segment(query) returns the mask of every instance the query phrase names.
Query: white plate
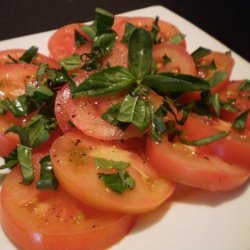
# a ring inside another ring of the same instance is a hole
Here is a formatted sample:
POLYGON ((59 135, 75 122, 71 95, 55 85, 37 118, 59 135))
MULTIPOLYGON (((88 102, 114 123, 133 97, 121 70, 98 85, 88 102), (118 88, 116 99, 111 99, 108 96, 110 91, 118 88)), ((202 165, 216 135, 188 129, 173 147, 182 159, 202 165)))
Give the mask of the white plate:
MULTIPOLYGON (((178 188, 176 192, 168 202, 155 211, 140 218, 137 224, 130 234, 118 244, 111 248, 117 250, 131 249, 132 250, 150 250, 154 249, 161 250, 223 250, 250 250, 250 188, 247 184, 236 191, 225 193, 212 193, 200 190, 182 187, 178 188)), ((148 8, 132 11, 124 14, 132 16, 150 16, 154 17, 157 15, 179 27, 186 36, 189 52, 193 51, 200 46, 206 47, 224 52, 230 50, 228 48, 186 20, 165 8, 160 6, 153 6, 148 8)), ((47 43, 48 39, 52 32, 50 31, 0 42, 0 49, 17 48, 29 48, 32 44, 40 47, 39 51, 48 55, 47 43)), ((250 64, 233 52, 232 54, 235 60, 235 65, 232 77, 234 79, 250 78, 250 64)), ((0 250, 12 250, 16 249, 9 241, 0 228, 0 250)))

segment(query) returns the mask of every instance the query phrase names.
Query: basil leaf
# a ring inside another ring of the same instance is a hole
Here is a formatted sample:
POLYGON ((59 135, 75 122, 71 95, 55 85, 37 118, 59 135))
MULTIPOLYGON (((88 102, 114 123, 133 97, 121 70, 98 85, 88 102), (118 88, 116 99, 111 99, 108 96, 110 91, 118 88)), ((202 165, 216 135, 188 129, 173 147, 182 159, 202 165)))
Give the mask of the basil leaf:
POLYGON ((183 42, 185 38, 185 35, 181 33, 178 33, 174 35, 175 36, 170 37, 169 42, 171 44, 179 44, 183 42))
POLYGON ((109 30, 111 31, 99 32, 98 35, 94 37, 92 48, 95 49, 97 48, 101 53, 102 55, 106 55, 110 54, 113 48, 116 38, 116 34, 113 30, 109 30))
POLYGON ((248 110, 242 113, 238 116, 235 119, 232 125, 232 129, 233 128, 240 130, 244 130, 246 126, 248 116, 250 112, 250 109, 248 109, 248 110))
POLYGON ((9 169, 14 167, 16 166, 18 162, 17 155, 17 148, 13 150, 8 156, 4 157, 4 162, 5 162, 4 164, 0 166, 0 169, 5 169, 9 168, 9 169))
POLYGON ((216 86, 221 82, 227 79, 228 75, 226 72, 217 71, 212 77, 208 79, 208 83, 209 82, 211 87, 215 87, 216 86))
POLYGON ((58 70, 52 69, 47 69, 46 71, 47 75, 47 79, 48 83, 47 82, 48 87, 52 89, 52 90, 56 90, 59 86, 60 87, 68 81, 68 74, 65 74, 65 69, 61 68, 63 69, 58 70))
POLYGON ((85 53, 84 55, 86 58, 84 65, 82 66, 82 70, 83 69, 89 72, 90 71, 97 69, 98 71, 101 67, 101 62, 100 60, 102 56, 101 51, 98 49, 100 48, 96 48, 91 50, 91 53, 85 53))
POLYGON ((41 85, 38 87, 36 87, 30 84, 27 84, 26 87, 26 95, 30 96, 36 103, 41 104, 43 102, 48 102, 50 98, 54 95, 53 91, 50 90, 50 89, 43 85, 41 85))
POLYGON ((131 177, 127 171, 122 170, 118 170, 118 172, 113 174, 110 174, 98 173, 98 178, 102 181, 103 181, 106 186, 111 190, 116 193, 121 194, 125 192, 125 191, 129 189, 131 190, 135 188, 135 180, 131 177))
POLYGON ((27 49, 24 53, 19 59, 19 61, 24 61, 22 62, 30 63, 35 56, 37 55, 38 47, 34 46, 30 47, 28 50, 27 49))
POLYGON ((132 74, 138 79, 141 79, 151 71, 152 64, 153 58, 152 54, 153 48, 153 43, 152 39, 150 35, 147 31, 142 28, 136 28, 132 33, 129 40, 128 47, 128 53, 129 69, 132 74))
POLYGON ((150 105, 149 103, 138 96, 136 96, 126 95, 121 105, 120 110, 117 119, 120 121, 134 124, 139 130, 144 131, 148 126, 150 122, 151 118, 151 114, 150 105))
POLYGON ((163 65, 165 65, 171 62, 172 61, 170 57, 169 57, 165 54, 164 53, 163 60, 163 65))
POLYGON ((65 79, 67 83, 68 82, 71 93, 75 90, 76 86, 75 83, 72 78, 68 73, 67 71, 63 66, 62 69, 61 68, 60 73, 62 74, 64 81, 65 79))
POLYGON ((81 57, 81 56, 77 54, 72 54, 74 55, 65 58, 59 61, 59 64, 64 68, 67 70, 72 70, 76 69, 80 67, 82 62, 81 57))
POLYGON ((19 117, 21 116, 25 116, 29 114, 37 108, 36 104, 34 102, 29 96, 25 95, 20 95, 22 96, 19 96, 13 100, 8 99, 10 98, 5 98, 2 102, 5 107, 15 116, 19 117))
POLYGON ((207 55, 211 53, 211 50, 203 47, 200 47, 194 51, 191 55, 194 60, 195 61, 206 56, 207 55))
POLYGON ((159 21, 159 17, 157 16, 154 21, 153 24, 152 29, 150 33, 151 36, 154 44, 157 44, 161 42, 161 37, 159 38, 157 38, 158 34, 160 30, 158 23, 159 21))
POLYGON ((40 63, 37 71, 37 79, 38 83, 41 83, 42 81, 42 79, 45 73, 48 66, 48 64, 44 63, 40 63))
POLYGON ((178 74, 167 72, 169 73, 158 73, 153 75, 149 75, 145 76, 142 83, 155 91, 160 94, 165 94, 169 92, 178 92, 197 91, 206 90, 210 89, 210 85, 207 81, 197 77, 189 75, 182 74, 178 74))
POLYGON ((217 117, 219 117, 220 113, 220 103, 219 94, 217 93, 213 94, 209 99, 209 103, 213 108, 217 117))
POLYGON ((230 112, 237 112, 238 110, 236 106, 234 104, 235 100, 234 99, 230 99, 230 98, 226 101, 228 102, 222 102, 221 100, 220 106, 221 104, 221 108, 230 112))
POLYGON ((246 79, 243 81, 242 82, 240 85, 239 90, 242 91, 250 91, 250 80, 246 79))
POLYGON ((128 43, 130 37, 132 33, 137 27, 134 25, 130 23, 126 23, 124 34, 121 40, 122 43, 128 43))
POLYGON ((196 64, 196 67, 202 69, 206 69, 213 70, 217 69, 217 67, 214 60, 213 60, 208 64, 196 64))
POLYGON ((1 101, 0 99, 0 115, 2 115, 6 113, 6 109, 4 104, 2 99, 1 101))
POLYGON ((41 166, 40 174, 40 178, 39 181, 36 182, 36 188, 42 190, 56 190, 58 187, 58 182, 54 173, 50 157, 51 156, 47 155, 43 157, 39 162, 41 166))
POLYGON ((97 168, 104 169, 108 169, 123 170, 129 167, 130 167, 130 163, 125 162, 121 161, 117 161, 109 160, 104 158, 94 157, 93 159, 95 164, 97 168))
POLYGON ((119 114, 121 103, 117 103, 107 110, 106 112, 101 115, 102 119, 103 119, 107 122, 114 126, 118 127, 123 130, 127 129, 127 128, 129 125, 129 123, 122 122, 117 119, 118 114, 119 114))
POLYGON ((113 93, 117 93, 126 88, 134 81, 134 76, 126 69, 122 67, 118 66, 117 67, 113 67, 104 69, 102 71, 95 73, 91 75, 81 84, 78 87, 77 86, 73 92, 73 96, 75 97, 84 96, 91 96, 89 97, 97 96, 101 96, 113 93))
POLYGON ((184 138, 180 138, 180 142, 187 145, 194 146, 199 146, 209 144, 225 137, 229 135, 229 132, 223 131, 220 132, 209 137, 202 138, 197 140, 190 141, 184 138))
POLYGON ((17 156, 19 164, 20 164, 22 176, 23 176, 23 184, 29 185, 34 179, 34 171, 32 165, 32 161, 31 157, 32 153, 32 148, 26 146, 20 145, 18 145, 17 148, 17 156))
POLYGON ((78 48, 87 43, 89 41, 77 30, 75 30, 75 44, 76 48, 78 48))

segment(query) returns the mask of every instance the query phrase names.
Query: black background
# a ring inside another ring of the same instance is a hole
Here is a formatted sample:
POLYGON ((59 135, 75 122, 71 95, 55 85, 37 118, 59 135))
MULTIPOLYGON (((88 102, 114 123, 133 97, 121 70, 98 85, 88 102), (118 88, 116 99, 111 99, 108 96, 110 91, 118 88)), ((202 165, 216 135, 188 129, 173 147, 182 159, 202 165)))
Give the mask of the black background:
POLYGON ((201 0, 197 1, 189 0, 114 0, 96 0, 92 1, 80 0, 25 0, 0 0, 0 40, 12 38, 20 36, 49 30, 54 29, 68 23, 81 22, 92 20, 95 7, 102 7, 116 14, 135 9, 156 5, 162 5, 187 19, 219 40, 238 53, 250 62, 250 0, 227 0, 207 1, 201 0))

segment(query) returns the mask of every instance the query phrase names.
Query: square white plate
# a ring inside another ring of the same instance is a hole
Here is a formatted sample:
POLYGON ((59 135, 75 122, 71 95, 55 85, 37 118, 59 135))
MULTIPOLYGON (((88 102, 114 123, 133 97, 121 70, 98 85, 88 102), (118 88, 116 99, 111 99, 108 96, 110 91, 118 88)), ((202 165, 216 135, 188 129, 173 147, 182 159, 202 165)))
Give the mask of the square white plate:
MULTIPOLYGON (((169 201, 158 209, 153 212, 141 217, 135 227, 129 235, 118 244, 111 248, 115 250, 150 250, 154 249, 161 250, 233 250, 250 250, 250 188, 247 184, 236 191, 225 193, 213 193, 195 189, 180 187, 169 201)), ((124 13, 122 15, 137 16, 150 16, 155 17, 157 14, 161 19, 166 20, 176 25, 186 36, 188 52, 191 52, 201 46, 224 52, 230 50, 228 48, 209 35, 186 20, 167 9, 161 6, 153 6, 147 8, 124 13)), ((47 43, 48 39, 53 31, 41 33, 0 42, 0 49, 19 48, 28 48, 33 45, 37 45, 41 53, 48 54, 47 43)), ((234 79, 239 79, 250 78, 250 64, 233 52, 232 54, 235 60, 235 65, 232 77, 234 79)), ((8 239, 0 228, 0 250, 14 250, 16 249, 8 239)))

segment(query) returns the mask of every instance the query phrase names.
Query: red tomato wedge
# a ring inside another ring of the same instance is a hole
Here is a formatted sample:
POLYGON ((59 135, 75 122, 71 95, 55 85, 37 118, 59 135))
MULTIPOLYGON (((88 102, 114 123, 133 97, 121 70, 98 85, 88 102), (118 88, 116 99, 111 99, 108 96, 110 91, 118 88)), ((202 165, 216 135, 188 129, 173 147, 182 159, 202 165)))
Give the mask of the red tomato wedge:
MULTIPOLYGON (((151 31, 153 26, 154 18, 146 17, 124 17, 124 19, 122 20, 115 26, 118 37, 118 41, 121 41, 122 37, 123 37, 126 25, 126 23, 129 23, 135 25, 135 26, 144 28, 148 31, 151 31)), ((174 25, 166 21, 161 20, 160 19, 158 23, 160 30, 157 38, 161 38, 161 42, 165 43, 169 43, 170 38, 174 37, 176 35, 181 33, 179 29, 174 25)), ((186 47, 186 43, 184 39, 179 45, 186 47)))
POLYGON ((211 136, 221 131, 230 131, 230 135, 226 137, 209 144, 197 147, 197 154, 203 154, 216 155, 222 159, 226 162, 247 168, 250 171, 250 133, 246 134, 242 134, 238 133, 230 128, 231 124, 218 119, 214 119, 203 116, 194 116, 190 115, 182 128, 186 132, 183 134, 187 139, 191 140, 195 140, 211 136), (197 132, 197 127, 199 129, 197 132))
MULTIPOLYGON (((23 180, 18 166, 5 178, 1 191, 1 221, 3 228, 12 241, 19 247, 25 250, 34 249, 41 249, 52 250, 56 249, 65 250, 79 250, 106 249, 124 237, 131 229, 135 222, 136 216, 110 213, 92 209, 77 201, 60 188, 56 191, 40 191, 36 189, 34 183, 29 186, 20 184, 23 180)), ((39 160, 42 154, 37 154, 33 156, 33 163, 36 169, 36 175, 39 176, 39 160)))
MULTIPOLYGON (((220 98, 223 102, 227 102, 228 98, 233 100, 232 104, 236 107, 237 111, 238 112, 231 112, 222 108, 221 113, 220 115, 221 119, 231 122, 233 122, 237 116, 238 116, 242 113, 250 109, 250 91, 248 90, 240 90, 240 87, 242 83, 242 81, 229 81, 225 87, 219 92, 220 98)), ((250 129, 250 115, 248 115, 246 127, 249 131, 250 129)))
POLYGON ((8 64, 4 65, 0 65, 0 100, 5 98, 7 97, 11 99, 12 99, 25 93, 25 88, 26 84, 36 84, 36 80, 37 66, 29 64, 8 64))
POLYGON ((160 72, 169 72, 187 74, 192 75, 196 75, 196 68, 192 58, 186 50, 182 47, 178 45, 164 44, 159 44, 154 46, 153 55, 156 63, 157 71, 160 72), (163 59, 165 55, 171 60, 171 61, 165 64, 164 65, 163 59))
POLYGON ((172 182, 168 182, 158 177, 154 170, 137 154, 127 151, 121 149, 106 143, 86 137, 79 133, 75 132, 69 132, 56 140, 51 149, 50 153, 55 174, 64 189, 77 199, 93 207, 101 209, 119 212, 132 213, 134 214, 147 212, 155 208, 165 201, 173 192, 175 186, 172 182), (114 173, 114 169, 102 169, 97 167, 94 162, 95 157, 103 158, 108 160, 128 162, 132 165, 126 169, 135 181, 135 188, 132 190, 126 190, 123 194, 118 194, 108 188, 98 177, 98 173, 104 173, 109 174, 114 173))
POLYGON ((146 153, 149 161, 152 165, 159 173, 159 174, 167 179, 169 179, 185 185, 204 189, 212 191, 224 191, 233 189, 243 184, 249 177, 249 171, 245 169, 226 163, 216 156, 200 156, 196 154, 195 150, 180 143, 170 143, 165 135, 161 143, 157 143, 148 138, 146 148, 146 153))
POLYGON ((13 114, 7 113, 3 115, 0 115, 0 140, 1 144, 0 151, 0 156, 6 156, 13 150, 14 150, 16 146, 19 142, 19 138, 16 134, 12 133, 5 134, 5 131, 10 127, 14 125, 22 125, 22 123, 21 119, 16 118, 12 115, 13 114))
MULTIPOLYGON (((206 56, 200 59, 199 60, 200 65, 208 65, 214 60, 216 67, 216 69, 211 69, 197 68, 197 76, 202 77, 200 78, 208 79, 212 77, 216 72, 223 72, 227 73, 227 78, 214 87, 211 88, 211 93, 215 93, 219 91, 224 88, 227 83, 227 82, 231 75, 233 68, 234 64, 234 60, 230 54, 228 54, 214 51, 212 52, 206 56)), ((201 98, 200 93, 201 92, 189 92, 185 94, 184 94, 180 101, 186 103, 191 101, 192 100, 196 100, 201 98)))
MULTIPOLYGON (((80 28, 84 25, 79 23, 74 23, 76 24, 70 24, 62 27, 55 31, 55 32, 50 38, 49 43, 48 41, 48 46, 50 53, 51 56, 57 61, 65 58, 75 53, 77 53, 77 48, 75 44, 75 30, 79 31, 88 41, 90 39, 89 38, 80 28)), ((79 53, 85 52, 89 52, 91 47, 89 42, 85 43, 87 44, 81 46, 81 50, 79 47, 79 53), (86 46, 86 50, 84 49, 86 46)))
MULTIPOLYGON (((10 56, 16 60, 17 60, 24 54, 26 50, 22 49, 11 49, 7 50, 4 50, 0 51, 0 64, 6 64, 13 63, 13 61, 7 56, 10 56)), ((37 65, 39 65, 39 63, 44 63, 48 64, 51 68, 58 68, 59 66, 55 60, 42 54, 38 53, 37 54, 31 63, 37 65)))

